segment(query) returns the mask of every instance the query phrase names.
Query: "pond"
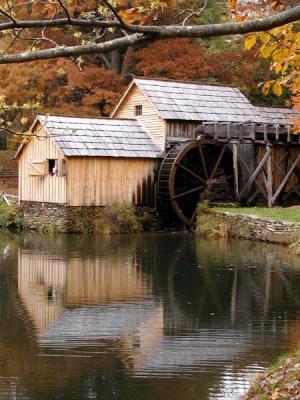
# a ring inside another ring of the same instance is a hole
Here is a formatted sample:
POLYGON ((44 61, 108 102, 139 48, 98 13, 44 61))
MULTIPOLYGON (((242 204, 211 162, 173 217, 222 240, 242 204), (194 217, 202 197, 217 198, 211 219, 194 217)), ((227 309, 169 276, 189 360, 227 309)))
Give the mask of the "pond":
POLYGON ((56 400, 61 399, 145 400, 238 399, 247 389, 254 374, 264 369, 281 354, 294 349, 300 338, 300 260, 291 256, 284 247, 247 241, 203 240, 188 234, 163 234, 102 237, 73 235, 52 237, 31 234, 22 236, 0 235, 0 399, 56 400))

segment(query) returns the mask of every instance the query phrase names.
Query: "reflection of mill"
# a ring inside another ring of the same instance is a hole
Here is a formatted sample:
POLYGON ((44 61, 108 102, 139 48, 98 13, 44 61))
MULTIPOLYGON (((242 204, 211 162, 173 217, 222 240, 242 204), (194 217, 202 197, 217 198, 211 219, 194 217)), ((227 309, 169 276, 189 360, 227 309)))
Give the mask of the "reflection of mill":
POLYGON ((132 263, 124 264, 122 259, 112 265, 109 259, 105 258, 54 257, 46 253, 21 250, 19 258, 18 281, 19 293, 31 316, 37 329, 41 333, 49 328, 52 322, 58 319, 64 308, 69 308, 123 301, 132 301, 146 297, 151 291, 151 282, 146 274, 138 270, 137 266, 132 259, 132 263))
MULTIPOLYGON (((174 377, 184 373, 197 375, 196 380, 205 388, 227 382, 226 372, 229 366, 240 371, 247 366, 269 357, 270 362, 279 353, 276 347, 290 340, 289 315, 293 320, 299 307, 296 271, 285 274, 285 265, 291 265, 291 260, 285 257, 281 249, 245 242, 233 242, 199 241, 188 236, 167 235, 159 237, 127 238, 110 241, 89 241, 73 238, 56 239, 51 243, 34 241, 25 243, 19 253, 18 278, 18 300, 22 301, 27 330, 33 324, 34 334, 28 335, 33 344, 25 343, 21 350, 11 355, 11 376, 18 376, 26 370, 28 348, 34 360, 30 374, 34 386, 38 382, 61 391, 68 385, 77 389, 85 399, 91 386, 100 393, 107 388, 101 374, 105 375, 112 385, 116 385, 116 374, 126 375, 129 389, 132 377, 144 376, 150 379, 148 388, 153 398, 157 398, 158 385, 150 377, 174 377), (221 278, 219 269, 228 266, 221 278), (77 382, 76 377, 80 373, 83 378, 77 382), (93 381, 83 381, 88 375, 93 381), (282 309, 288 310, 288 315, 283 314, 282 309)), ((164 387, 171 399, 189 398, 190 380, 161 379, 160 388, 164 387)), ((8 348, 16 348, 9 343, 8 348)))
POLYGON ((73 346, 82 340, 118 340, 124 350, 137 357, 136 361, 141 358, 144 350, 148 351, 155 346, 160 339, 163 328, 163 309, 160 303, 149 298, 152 291, 152 283, 149 275, 141 271, 135 257, 130 257, 126 260, 117 257, 113 260, 107 257, 81 258, 75 256, 63 257, 52 256, 42 252, 21 250, 19 256, 18 281, 19 294, 34 324, 40 343, 51 347, 52 345, 73 346))
MULTIPOLYGON (((268 252, 261 259, 263 268, 255 270, 248 264, 257 252, 254 244, 247 244, 239 250, 233 244, 204 242, 199 243, 190 239, 177 241, 175 253, 172 242, 161 240, 153 247, 150 238, 145 246, 146 254, 138 241, 126 256, 109 251, 101 256, 68 254, 58 255, 54 252, 30 250, 21 250, 19 257, 19 294, 29 313, 36 329, 40 343, 46 346, 73 346, 81 341, 116 341, 115 347, 122 350, 124 363, 135 369, 153 370, 164 367, 174 369, 174 364, 200 363, 216 356, 216 348, 219 353, 219 359, 231 359, 252 347, 251 330, 255 331, 258 326, 267 332, 271 325, 281 332, 284 327, 284 316, 278 319, 276 310, 293 289, 281 269, 276 267, 276 256, 268 252), (231 251, 240 262, 228 269, 220 281, 216 267, 226 264, 226 258, 231 251), (193 340, 194 349, 187 349, 181 337, 188 328, 198 333, 193 340), (203 268, 194 268, 195 255, 198 263, 204 262, 203 268), (180 362, 175 360, 181 352, 180 362), (177 347, 175 354, 173 346, 177 347), (274 312, 269 314, 272 307, 274 312)), ((290 302, 293 308, 297 307, 294 297, 290 302)), ((282 260, 277 264, 282 266, 282 260)))

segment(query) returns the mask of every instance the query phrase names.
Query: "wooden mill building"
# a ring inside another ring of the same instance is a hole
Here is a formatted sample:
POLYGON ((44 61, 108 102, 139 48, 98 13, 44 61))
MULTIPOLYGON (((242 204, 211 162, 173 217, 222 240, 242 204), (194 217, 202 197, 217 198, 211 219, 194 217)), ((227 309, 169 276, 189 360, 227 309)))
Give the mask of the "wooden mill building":
POLYGON ((75 207, 103 207, 118 203, 128 203, 138 206, 159 206, 170 219, 178 218, 188 225, 193 221, 197 203, 203 199, 222 201, 230 200, 252 204, 264 202, 269 205, 300 199, 300 148, 298 136, 293 131, 293 119, 297 115, 290 109, 254 107, 236 87, 135 77, 109 119, 56 116, 38 116, 31 129, 30 134, 23 142, 16 155, 19 160, 19 196, 21 204, 28 210, 38 208, 55 209, 63 207, 69 212, 75 207))

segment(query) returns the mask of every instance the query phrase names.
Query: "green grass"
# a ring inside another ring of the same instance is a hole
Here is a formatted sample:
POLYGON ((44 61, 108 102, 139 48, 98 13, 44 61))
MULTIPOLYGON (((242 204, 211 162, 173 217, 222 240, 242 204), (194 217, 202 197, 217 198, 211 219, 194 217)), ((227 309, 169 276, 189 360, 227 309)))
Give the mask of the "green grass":
POLYGON ((251 215, 261 217, 265 217, 277 220, 300 223, 300 206, 296 207, 284 208, 277 207, 271 208, 247 207, 232 207, 228 208, 224 207, 219 207, 213 208, 213 211, 220 212, 227 212, 241 214, 251 215))

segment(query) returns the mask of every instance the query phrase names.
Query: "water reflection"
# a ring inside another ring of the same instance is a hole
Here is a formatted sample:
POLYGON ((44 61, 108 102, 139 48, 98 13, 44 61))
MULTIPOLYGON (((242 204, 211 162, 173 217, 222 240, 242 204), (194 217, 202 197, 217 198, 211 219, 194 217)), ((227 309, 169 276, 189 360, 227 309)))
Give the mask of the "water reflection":
POLYGON ((297 346, 300 332, 300 279, 299 260, 292 258, 284 248, 242 241, 212 241, 200 240, 189 235, 158 235, 114 237, 106 241, 102 238, 70 236, 52 238, 29 236, 18 238, 0 238, 0 250, 2 257, 0 267, 0 398, 29 399, 166 399, 235 399, 247 389, 251 375, 260 370, 282 352, 297 346))

